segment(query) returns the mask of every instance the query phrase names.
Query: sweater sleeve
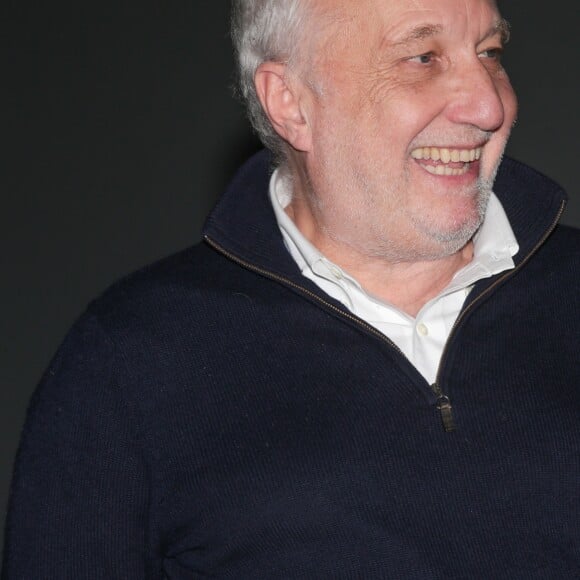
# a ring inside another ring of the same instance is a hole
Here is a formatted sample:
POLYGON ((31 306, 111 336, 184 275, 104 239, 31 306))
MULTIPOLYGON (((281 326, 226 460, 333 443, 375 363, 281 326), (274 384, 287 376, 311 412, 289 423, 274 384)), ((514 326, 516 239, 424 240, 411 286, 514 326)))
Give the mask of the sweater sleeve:
POLYGON ((42 380, 31 401, 17 457, 12 485, 6 529, 5 560, 2 580, 134 579, 161 578, 152 570, 157 567, 148 553, 149 497, 148 471, 137 437, 130 410, 121 397, 122 388, 115 376, 115 351, 110 341, 94 317, 86 316, 68 335, 42 380))

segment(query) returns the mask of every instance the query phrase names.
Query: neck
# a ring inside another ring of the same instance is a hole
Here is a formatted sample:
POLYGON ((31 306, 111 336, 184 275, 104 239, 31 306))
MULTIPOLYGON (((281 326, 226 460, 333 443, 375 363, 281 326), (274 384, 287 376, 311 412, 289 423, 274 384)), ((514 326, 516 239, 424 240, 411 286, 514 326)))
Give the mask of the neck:
MULTIPOLYGON (((390 263, 379 259, 354 261, 342 259, 336 255, 336 263, 357 280, 367 292, 395 306, 415 318, 423 306, 445 289, 455 274, 473 259, 473 245, 470 241, 463 249, 456 253, 436 260, 409 262, 390 263)), ((333 257, 328 258, 334 261, 333 257)))
POLYGON ((406 261, 391 261, 379 255, 369 255, 343 242, 338 242, 323 234, 320 229, 316 228, 309 219, 302 220, 300 211, 296 212, 296 205, 292 203, 285 209, 304 236, 325 256, 340 267, 357 281, 369 293, 384 301, 393 305, 414 318, 424 305, 439 294, 449 283, 455 274, 473 260, 473 242, 469 242, 457 252, 437 259, 406 261))

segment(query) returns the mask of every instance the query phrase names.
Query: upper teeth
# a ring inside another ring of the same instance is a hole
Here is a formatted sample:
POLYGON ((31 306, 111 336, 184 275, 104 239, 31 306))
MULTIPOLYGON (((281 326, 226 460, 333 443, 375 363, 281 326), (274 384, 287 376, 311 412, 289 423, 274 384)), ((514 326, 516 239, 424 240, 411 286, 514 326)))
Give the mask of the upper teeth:
POLYGON ((475 160, 480 160, 482 149, 481 147, 473 149, 454 149, 431 147, 422 147, 412 151, 411 155, 414 159, 440 161, 444 163, 455 162, 471 162, 475 160))

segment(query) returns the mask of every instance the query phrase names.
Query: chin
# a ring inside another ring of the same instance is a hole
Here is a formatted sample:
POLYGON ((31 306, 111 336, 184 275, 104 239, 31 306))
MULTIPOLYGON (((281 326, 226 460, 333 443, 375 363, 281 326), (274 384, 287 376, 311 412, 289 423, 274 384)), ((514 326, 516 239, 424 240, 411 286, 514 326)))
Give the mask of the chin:
POLYGON ((490 180, 479 180, 476 195, 471 198, 464 198, 464 203, 455 206, 453 214, 447 216, 447 227, 443 226, 439 231, 439 235, 442 240, 450 240, 466 238, 466 242, 474 235, 484 221, 485 215, 490 197, 492 192, 490 180))
POLYGON ((477 204, 468 211, 458 212, 453 216, 441 221, 431 220, 426 224, 416 224, 419 231, 426 243, 424 259, 433 260, 449 256, 463 249, 477 232, 483 222, 488 196, 485 200, 477 204))
POLYGON ((472 239, 478 230, 481 224, 481 220, 464 224, 461 228, 446 232, 440 232, 434 235, 434 240, 440 251, 440 257, 452 255, 465 247, 472 239))

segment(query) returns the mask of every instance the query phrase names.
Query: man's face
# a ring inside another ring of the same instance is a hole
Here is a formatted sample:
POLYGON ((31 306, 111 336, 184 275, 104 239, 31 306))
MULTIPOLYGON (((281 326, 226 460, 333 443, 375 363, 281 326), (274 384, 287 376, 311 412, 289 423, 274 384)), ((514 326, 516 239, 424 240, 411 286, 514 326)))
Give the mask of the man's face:
POLYGON ((443 257, 463 248, 480 225, 490 188, 516 114, 516 100, 508 78, 500 63, 504 26, 493 0, 323 0, 330 23, 307 74, 312 89, 308 103, 308 119, 312 132, 312 149, 305 154, 306 179, 302 183, 308 208, 296 217, 313 233, 313 241, 349 246, 362 255, 379 256, 394 261, 413 261, 443 257))

